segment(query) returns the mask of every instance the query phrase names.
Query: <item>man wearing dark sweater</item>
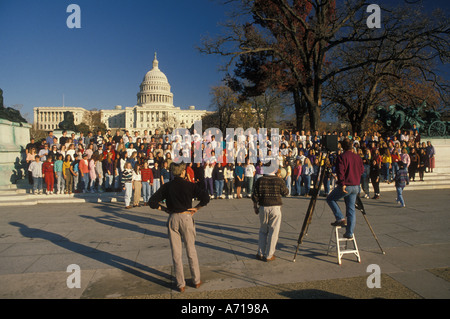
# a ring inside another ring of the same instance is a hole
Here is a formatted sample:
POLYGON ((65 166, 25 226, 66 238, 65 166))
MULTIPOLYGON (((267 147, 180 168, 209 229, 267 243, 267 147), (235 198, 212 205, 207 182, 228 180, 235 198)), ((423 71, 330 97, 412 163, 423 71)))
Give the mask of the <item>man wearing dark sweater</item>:
POLYGON ((284 181, 273 172, 266 172, 271 169, 271 166, 265 166, 264 171, 265 175, 261 177, 256 181, 252 195, 252 200, 254 204, 255 213, 260 216, 260 225, 258 251, 256 257, 258 260, 271 261, 275 259, 274 255, 281 223, 281 207, 282 203, 281 196, 285 196, 289 194, 289 191, 284 181))
POLYGON ((184 242, 186 250, 193 283, 197 289, 202 283, 200 279, 200 269, 195 244, 196 233, 193 219, 193 215, 201 208, 205 206, 209 203, 209 196, 205 189, 201 187, 198 183, 192 183, 185 180, 186 170, 185 164, 179 164, 173 163, 171 167, 175 179, 162 185, 148 201, 150 208, 162 210, 168 213, 169 216, 167 224, 176 281, 179 292, 185 292, 185 280, 183 268, 182 253, 182 242, 184 242), (191 201, 196 197, 200 202, 193 209, 191 201), (166 199, 166 207, 160 203, 166 199))
POLYGON ((355 213, 355 206, 356 198, 360 191, 360 184, 361 176, 364 170, 362 159, 352 151, 353 147, 352 142, 346 137, 342 143, 342 146, 345 152, 337 157, 336 162, 337 187, 327 196, 327 202, 336 218, 336 221, 332 223, 332 226, 346 226, 345 238, 352 239, 356 220, 355 213), (344 197, 346 208, 346 219, 343 215, 337 203, 336 202, 344 197))

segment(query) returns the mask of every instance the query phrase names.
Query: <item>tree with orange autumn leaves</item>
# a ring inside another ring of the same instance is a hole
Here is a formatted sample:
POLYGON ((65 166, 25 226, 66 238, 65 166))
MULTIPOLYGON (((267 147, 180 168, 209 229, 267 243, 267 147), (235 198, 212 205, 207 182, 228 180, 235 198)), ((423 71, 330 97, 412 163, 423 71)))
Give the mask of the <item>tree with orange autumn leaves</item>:
POLYGON ((383 95, 386 91, 381 83, 402 79, 407 70, 420 68, 423 77, 428 81, 433 72, 430 62, 437 58, 448 60, 448 17, 441 15, 433 21, 423 13, 419 16, 428 22, 417 25, 417 13, 412 10, 391 10, 383 13, 383 27, 378 30, 369 29, 366 24, 367 15, 366 11, 367 1, 351 0, 337 6, 333 0, 236 0, 228 1, 239 5, 238 14, 226 25, 228 32, 215 38, 205 38, 200 51, 209 54, 218 54, 230 57, 228 67, 237 61, 235 75, 227 80, 245 96, 254 96, 269 88, 292 94, 295 107, 297 129, 303 128, 305 114, 309 116, 310 130, 318 129, 322 110, 332 103, 341 107, 341 113, 351 124, 354 130, 361 132, 362 127, 357 123, 363 123, 380 100, 374 99, 372 95, 383 95), (343 91, 347 92, 353 89, 347 100, 339 98, 343 91), (241 78, 240 89, 236 78, 241 78), (342 83, 353 84, 343 88, 342 83))

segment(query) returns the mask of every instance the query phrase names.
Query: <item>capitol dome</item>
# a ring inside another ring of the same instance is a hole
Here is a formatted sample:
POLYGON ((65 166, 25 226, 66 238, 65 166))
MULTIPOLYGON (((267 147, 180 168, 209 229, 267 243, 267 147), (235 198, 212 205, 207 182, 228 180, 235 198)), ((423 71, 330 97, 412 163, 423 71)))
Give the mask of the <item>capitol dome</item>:
POLYGON ((140 86, 140 91, 137 95, 138 99, 137 101, 137 105, 142 106, 168 106, 173 107, 173 95, 171 92, 171 87, 166 76, 159 68, 159 61, 158 61, 155 52, 155 56, 153 62, 153 69, 147 72, 140 86))

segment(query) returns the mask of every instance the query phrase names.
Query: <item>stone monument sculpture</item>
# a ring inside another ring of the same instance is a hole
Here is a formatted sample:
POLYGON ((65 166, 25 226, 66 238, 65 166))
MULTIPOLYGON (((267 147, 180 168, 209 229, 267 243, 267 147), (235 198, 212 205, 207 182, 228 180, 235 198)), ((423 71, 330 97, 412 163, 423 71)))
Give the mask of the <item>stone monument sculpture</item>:
POLYGON ((64 112, 64 119, 60 124, 59 122, 59 127, 61 130, 72 131, 76 131, 76 127, 74 123, 74 116, 72 112, 68 111, 64 112))
POLYGON ((19 123, 27 123, 27 122, 21 115, 19 111, 14 109, 10 107, 6 108, 3 103, 4 99, 3 98, 3 91, 4 90, 0 89, 0 119, 4 119, 12 122, 19 123))
POLYGON ((384 106, 379 106, 376 111, 376 122, 381 122, 386 131, 393 133, 399 130, 407 130, 412 129, 415 125, 421 134, 423 133, 429 136, 444 136, 447 131, 448 131, 449 123, 441 120, 441 115, 438 111, 431 109, 426 109, 427 105, 425 100, 419 108, 406 107, 400 104, 395 104, 388 107, 387 110, 384 106))

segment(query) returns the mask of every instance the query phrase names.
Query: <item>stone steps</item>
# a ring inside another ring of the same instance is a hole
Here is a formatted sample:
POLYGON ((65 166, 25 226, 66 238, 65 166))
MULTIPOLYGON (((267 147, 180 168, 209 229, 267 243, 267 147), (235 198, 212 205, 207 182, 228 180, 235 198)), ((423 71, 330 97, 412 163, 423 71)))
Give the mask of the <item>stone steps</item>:
POLYGON ((0 191, 0 206, 24 206, 42 204, 51 204, 74 203, 99 202, 112 202, 123 201, 123 194, 111 193, 96 193, 92 194, 90 193, 82 194, 84 193, 66 194, 43 194, 35 195, 25 189, 16 190, 12 189, 8 191, 4 190, 0 191))

